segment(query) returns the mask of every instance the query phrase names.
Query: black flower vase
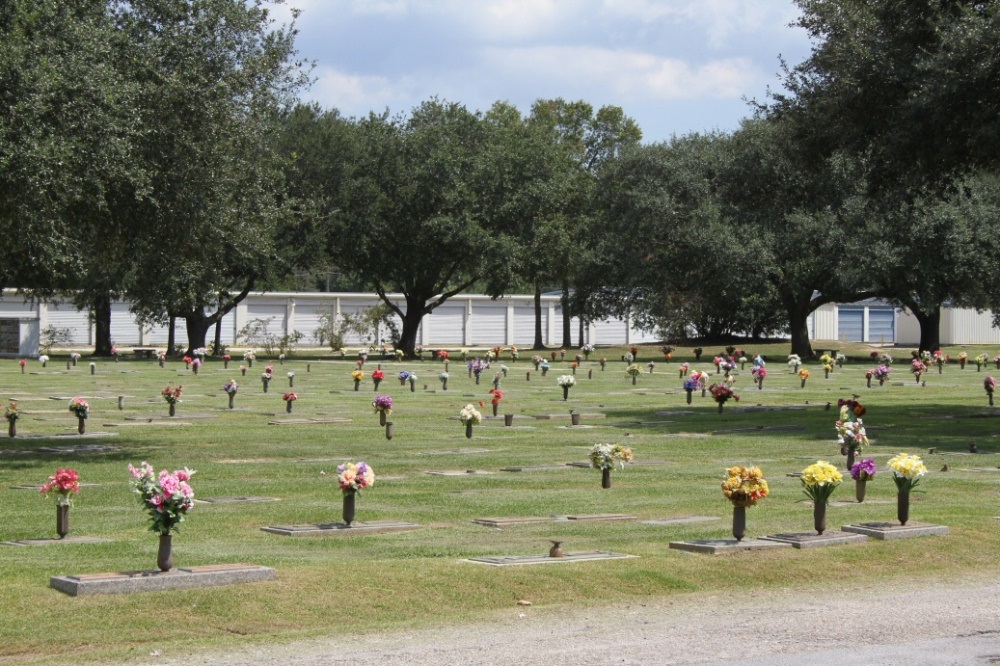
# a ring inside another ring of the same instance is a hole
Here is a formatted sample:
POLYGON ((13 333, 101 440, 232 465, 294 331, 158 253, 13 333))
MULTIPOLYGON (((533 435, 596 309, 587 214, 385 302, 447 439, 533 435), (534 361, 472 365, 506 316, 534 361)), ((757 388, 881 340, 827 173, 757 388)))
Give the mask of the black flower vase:
POLYGON ((85 434, 86 426, 86 417, 78 417, 78 434, 83 435, 85 434))
POLYGON ((563 393, 563 400, 566 401, 568 400, 568 396, 569 388, 568 386, 564 386, 562 387, 563 393))
POLYGON ((604 489, 611 489, 611 469, 606 467, 607 468, 602 468, 602 474, 601 487, 604 489))
POLYGON ((820 536, 826 529, 826 512, 827 506, 826 502, 815 502, 813 507, 814 519, 814 525, 815 529, 820 536))
POLYGON ((466 432, 465 433, 467 438, 471 439, 473 435, 473 423, 469 422, 465 424, 466 428, 466 432))
POLYGON ((70 528, 69 505, 57 505, 56 528, 57 534, 61 540, 70 532, 70 528))
POLYGON ((291 414, 293 410, 293 401, 291 400, 287 400, 286 403, 286 413, 287 413, 291 414))
POLYGON ((235 395, 230 393, 229 398, 229 409, 234 409, 234 403, 235 395))
POLYGON ((343 492, 343 511, 342 515, 345 525, 350 526, 355 518, 355 507, 356 491, 352 490, 347 490, 343 492))
POLYGON ((865 499, 866 495, 866 489, 867 481, 862 479, 856 479, 856 499, 858 503, 863 503, 865 499))
POLYGON ((157 555, 157 566, 161 571, 166 572, 173 568, 172 545, 172 535, 168 534, 161 534, 159 538, 159 545, 157 555))
POLYGON ((692 404, 692 396, 693 390, 691 389, 686 389, 686 401, 688 405, 692 404))
POLYGON ((856 453, 857 449, 855 445, 849 445, 847 448, 847 460, 846 467, 849 472, 853 466, 855 462, 856 453))
POLYGON ((732 533, 737 542, 741 541, 744 537, 746 533, 746 507, 740 506, 734 506, 732 533))
POLYGON ((386 415, 385 411, 380 410, 379 413, 379 422, 381 426, 385 426, 387 422, 386 415))
POLYGON ((900 489, 897 496, 897 516, 901 525, 905 526, 909 518, 909 489, 904 490, 900 489))
POLYGON ((169 416, 174 417, 176 414, 176 405, 172 403, 172 404, 169 405, 169 416))
POLYGON ((11 419, 13 420, 9 420, 8 433, 10 438, 16 437, 17 431, 16 424, 16 420, 11 419))

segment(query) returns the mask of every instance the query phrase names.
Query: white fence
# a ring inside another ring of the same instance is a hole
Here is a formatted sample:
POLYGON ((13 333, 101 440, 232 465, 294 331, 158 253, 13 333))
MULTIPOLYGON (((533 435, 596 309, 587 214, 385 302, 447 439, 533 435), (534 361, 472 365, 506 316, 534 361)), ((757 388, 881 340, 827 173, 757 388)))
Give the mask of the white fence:
MULTIPOLYGON (((417 339, 424 347, 513 345, 529 347, 534 343, 534 296, 514 295, 495 300, 479 295, 459 295, 450 299, 422 319, 417 339)), ((323 315, 338 317, 344 314, 360 312, 380 302, 374 294, 342 293, 285 293, 271 292, 250 295, 223 319, 221 329, 222 344, 234 345, 239 332, 251 321, 266 320, 268 332, 280 336, 298 331, 304 335, 299 345, 318 346, 316 333, 323 315)), ((73 345, 85 346, 94 344, 94 330, 87 311, 78 311, 70 302, 30 303, 9 289, 0 301, 0 320, 17 321, 19 342, 16 349, 2 348, 0 352, 28 356, 37 354, 40 331, 50 327, 69 330, 73 345)), ((573 344, 617 345, 659 341, 656 333, 634 329, 628 320, 606 320, 588 324, 584 330, 584 340, 579 340, 579 320, 575 317, 570 321, 573 344)), ((167 326, 140 327, 131 314, 127 303, 119 302, 112 305, 111 338, 117 346, 165 346, 168 339, 167 326)), ((542 339, 547 346, 559 346, 562 341, 562 312, 559 296, 542 296, 542 339)), ((388 342, 388 331, 380 331, 380 340, 362 340, 356 337, 344 340, 350 346, 388 342)), ((184 321, 177 322, 176 340, 179 345, 186 341, 184 321)), ((401 295, 390 295, 394 302, 405 308, 401 295)))

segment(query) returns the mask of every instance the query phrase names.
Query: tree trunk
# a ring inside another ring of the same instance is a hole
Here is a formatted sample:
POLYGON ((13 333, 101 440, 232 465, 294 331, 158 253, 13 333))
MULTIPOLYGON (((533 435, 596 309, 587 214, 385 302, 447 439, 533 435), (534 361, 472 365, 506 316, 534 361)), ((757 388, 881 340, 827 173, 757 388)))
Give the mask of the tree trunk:
POLYGON ((561 296, 562 316, 562 341, 561 345, 563 349, 568 349, 572 348, 572 340, 570 302, 569 284, 564 282, 561 296))
POLYGON ((168 331, 167 355, 171 355, 174 354, 176 349, 176 316, 171 315, 169 316, 168 331))
POLYGON ((99 356, 110 356, 112 344, 111 337, 111 298, 110 294, 105 293, 98 296, 95 296, 91 306, 91 312, 95 327, 95 346, 94 355, 99 356))
POLYGON ((910 308, 920 325, 920 336, 919 351, 934 351, 940 349, 940 307, 923 309, 910 308))
POLYGON ((215 323, 214 342, 214 352, 216 356, 222 356, 221 333, 222 317, 215 323))
POLYGON ((783 299, 788 317, 791 342, 791 353, 799 355, 802 359, 811 359, 813 355, 808 329, 808 317, 812 310, 811 303, 808 298, 803 301, 790 296, 783 299))
POLYGON ((534 292, 534 341, 533 350, 545 350, 542 323, 541 286, 536 284, 534 292))
POLYGON ((404 352, 406 358, 413 358, 415 355, 415 349, 417 342, 417 332, 421 322, 424 312, 424 304, 421 302, 411 301, 408 297, 407 302, 407 309, 402 318, 402 326, 398 348, 404 352))
POLYGON ((185 316, 188 345, 187 354, 191 354, 193 349, 201 347, 205 347, 205 340, 209 329, 214 322, 210 317, 202 312, 198 313, 189 313, 185 316))

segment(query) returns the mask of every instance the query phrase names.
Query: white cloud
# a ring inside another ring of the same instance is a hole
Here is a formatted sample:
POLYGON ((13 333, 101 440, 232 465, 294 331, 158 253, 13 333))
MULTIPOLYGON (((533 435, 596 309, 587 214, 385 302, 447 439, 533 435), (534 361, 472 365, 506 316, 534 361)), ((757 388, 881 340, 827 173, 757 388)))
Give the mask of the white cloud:
POLYGON ((390 80, 380 76, 366 76, 347 73, 320 64, 314 72, 317 80, 309 91, 308 98, 318 101, 324 107, 334 107, 342 111, 345 115, 364 116, 370 111, 380 112, 388 106, 393 112, 398 111, 401 101, 409 99, 413 92, 405 83, 390 80))
POLYGON ((735 58, 710 61, 696 66, 678 59, 666 58, 644 53, 580 47, 540 47, 513 49, 487 49, 486 56, 493 68, 504 71, 505 78, 530 77, 535 81, 554 85, 559 88, 586 86, 593 90, 611 91, 614 97, 633 100, 721 99, 740 97, 759 83, 760 75, 749 59, 735 58))

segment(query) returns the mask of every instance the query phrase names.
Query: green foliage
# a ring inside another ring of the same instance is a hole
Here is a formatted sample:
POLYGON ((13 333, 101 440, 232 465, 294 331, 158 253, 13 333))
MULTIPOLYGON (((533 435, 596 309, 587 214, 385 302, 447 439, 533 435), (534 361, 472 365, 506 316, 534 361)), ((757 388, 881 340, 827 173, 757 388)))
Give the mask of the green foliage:
POLYGON ((50 325, 40 331, 39 349, 42 354, 48 354, 53 347, 67 346, 73 344, 73 339, 72 330, 68 328, 61 328, 50 325))
POLYGON ((276 353, 290 355, 294 353, 295 348, 305 335, 296 330, 286 334, 278 335, 270 331, 270 325, 274 317, 256 318, 249 321, 237 334, 236 338, 239 343, 254 348, 261 348, 266 356, 274 356, 276 353))

